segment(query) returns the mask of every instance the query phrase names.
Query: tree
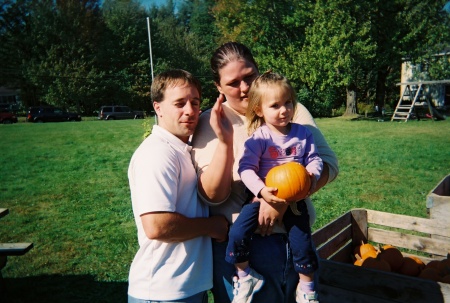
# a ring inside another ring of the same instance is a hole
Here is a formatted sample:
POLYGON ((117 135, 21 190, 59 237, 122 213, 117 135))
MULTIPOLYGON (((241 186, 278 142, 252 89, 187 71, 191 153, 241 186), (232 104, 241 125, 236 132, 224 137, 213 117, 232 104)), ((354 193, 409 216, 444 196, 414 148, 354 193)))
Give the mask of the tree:
POLYGON ((94 91, 97 84, 101 80, 102 72, 96 67, 98 42, 100 39, 102 27, 99 16, 99 5, 97 0, 87 0, 81 1, 66 0, 54 2, 53 6, 45 1, 41 2, 31 16, 31 33, 36 40, 32 49, 33 59, 28 65, 25 71, 34 84, 41 87, 43 94, 40 98, 49 104, 69 109, 74 109, 80 113, 85 111, 90 94, 94 91))
POLYGON ((145 9, 135 0, 106 0, 103 5, 102 12, 104 22, 107 29, 100 56, 104 65, 107 69, 105 89, 103 96, 98 97, 103 104, 124 104, 137 109, 142 109, 149 113, 153 111, 150 100, 150 82, 151 82, 149 53, 148 46, 148 37, 146 17, 147 15, 145 9))
POLYGON ((83 109, 82 103, 87 94, 91 91, 90 87, 96 84, 100 73, 95 67, 96 51, 99 31, 98 4, 96 0, 74 1, 52 1, 48 0, 32 1, 20 0, 22 1, 12 1, 2 13, 2 23, 6 25, 1 32, 1 38, 4 43, 6 52, 1 53, 2 62, 8 62, 16 76, 6 81, 8 85, 14 85, 20 88, 24 96, 23 100, 26 105, 32 105, 43 102, 67 108, 76 108, 79 113, 83 109))
POLYGON ((310 21, 310 12, 312 8, 308 1, 289 1, 285 0, 277 1, 262 0, 258 1, 231 1, 219 0, 213 10, 214 15, 216 19, 216 25, 220 33, 219 37, 223 37, 218 41, 221 43, 228 41, 238 41, 247 45, 252 51, 256 58, 262 70, 269 69, 273 69, 285 74, 290 80, 298 85, 300 84, 295 62, 296 58, 296 54, 303 44, 305 39, 305 30, 306 26, 310 21))
POLYGON ((216 21, 215 23, 220 33, 219 43, 227 41, 238 41, 247 45, 252 51, 257 61, 261 71, 271 69, 285 75, 291 82, 298 93, 299 100, 303 103, 315 114, 331 112, 330 103, 327 99, 334 98, 319 98, 316 90, 311 89, 305 85, 304 81, 300 76, 304 68, 298 58, 306 38, 306 28, 312 23, 314 4, 310 1, 295 0, 291 1, 269 1, 265 0, 257 1, 229 1, 219 0, 213 10, 216 21))
POLYGON ((30 20, 30 13, 37 4, 33 4, 31 1, 23 0, 12 1, 8 0, 3 2, 0 8, 0 45, 3 45, 0 49, 0 62, 2 62, 2 66, 0 69, 0 85, 20 89, 21 93, 21 98, 24 105, 32 104, 37 101, 39 93, 39 88, 32 84, 23 71, 32 56, 31 49, 34 43, 34 37, 30 36, 31 27, 30 20))
MULTIPOLYGON (((372 69, 375 76, 373 80, 376 84, 376 98, 375 103, 381 111, 385 103, 388 88, 398 94, 398 90, 395 86, 395 82, 399 82, 401 62, 407 58, 413 61, 425 61, 431 63, 435 54, 441 52, 450 41, 449 14, 442 10, 446 1, 432 1, 425 2, 417 0, 413 1, 400 0, 387 2, 382 0, 372 1, 371 10, 372 29, 371 35, 376 43, 376 56, 372 63, 372 69)), ((432 75, 438 79, 440 75, 432 75)))
POLYGON ((215 31, 211 29, 210 24, 203 24, 203 22, 210 22, 211 16, 209 13, 213 1, 207 0, 195 0, 191 1, 186 1, 176 9, 173 1, 169 1, 164 5, 160 7, 153 7, 149 12, 151 23, 152 40, 155 74, 170 68, 179 68, 187 70, 192 73, 202 81, 203 95, 204 100, 202 107, 209 107, 214 96, 217 94, 211 81, 211 77, 209 73, 209 59, 215 47, 213 43, 215 36, 215 31), (206 32, 208 27, 210 28, 209 33, 206 32))
POLYGON ((177 17, 187 30, 192 39, 189 43, 193 46, 191 49, 193 57, 197 58, 196 66, 192 66, 192 71, 202 82, 202 108, 208 108, 212 106, 217 97, 217 91, 210 72, 210 59, 212 54, 216 48, 216 41, 219 37, 219 33, 214 25, 214 17, 212 13, 212 9, 215 4, 215 0, 186 0, 178 8, 177 17))
POLYGON ((303 67, 301 77, 310 87, 324 91, 329 87, 338 89, 344 86, 346 90, 346 115, 356 114, 357 110, 356 97, 358 82, 365 77, 367 62, 375 57, 375 45, 370 35, 371 22, 367 12, 369 11, 365 1, 338 0, 328 1, 318 0, 313 15, 314 22, 306 29, 306 42, 299 56, 299 62, 303 67))

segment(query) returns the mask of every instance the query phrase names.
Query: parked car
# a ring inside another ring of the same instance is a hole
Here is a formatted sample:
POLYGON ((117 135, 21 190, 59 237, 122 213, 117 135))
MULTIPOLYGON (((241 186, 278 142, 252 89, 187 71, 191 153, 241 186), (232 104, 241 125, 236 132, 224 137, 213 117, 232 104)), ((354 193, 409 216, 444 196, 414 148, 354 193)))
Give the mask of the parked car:
POLYGON ((145 113, 142 111, 136 111, 127 106, 102 106, 99 112, 98 119, 100 120, 104 120, 127 119, 141 119, 145 117, 145 113))
POLYGON ((0 108, 0 123, 3 124, 10 124, 19 122, 17 117, 14 113, 7 109, 2 108, 1 110, 0 108))
POLYGON ((27 121, 32 122, 54 122, 75 121, 81 121, 81 117, 79 114, 65 111, 60 108, 56 107, 48 106, 38 106, 34 107, 30 107, 27 114, 27 121))

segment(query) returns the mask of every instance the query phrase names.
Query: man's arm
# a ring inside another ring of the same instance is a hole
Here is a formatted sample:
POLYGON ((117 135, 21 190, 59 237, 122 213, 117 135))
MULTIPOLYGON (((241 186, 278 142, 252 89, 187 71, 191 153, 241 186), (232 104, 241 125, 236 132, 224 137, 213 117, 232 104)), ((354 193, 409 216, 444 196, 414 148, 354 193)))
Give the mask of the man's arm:
POLYGON ((146 236, 151 239, 167 242, 181 242, 202 236, 208 236, 221 242, 226 240, 228 231, 228 221, 222 216, 214 216, 207 218, 189 218, 174 212, 153 212, 141 215, 141 219, 146 236))
POLYGON ((339 173, 338 162, 337 158, 335 154, 328 144, 325 138, 321 132, 318 128, 313 118, 307 109, 300 103, 298 103, 296 113, 294 118, 294 122, 302 125, 308 128, 312 132, 317 150, 319 154, 323 161, 323 169, 320 177, 317 183, 315 191, 317 191, 328 183, 334 180, 339 173))

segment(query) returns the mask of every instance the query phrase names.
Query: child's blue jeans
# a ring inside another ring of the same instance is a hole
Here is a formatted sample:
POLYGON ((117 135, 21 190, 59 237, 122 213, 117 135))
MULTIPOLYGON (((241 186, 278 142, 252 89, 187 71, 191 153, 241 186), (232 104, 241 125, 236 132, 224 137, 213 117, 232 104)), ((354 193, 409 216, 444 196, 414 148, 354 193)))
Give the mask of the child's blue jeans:
MULTIPOLYGON (((297 208, 302 214, 298 216, 293 214, 289 206, 283 217, 283 222, 288 234, 288 237, 293 257, 294 268, 297 273, 307 274, 316 271, 318 267, 318 262, 312 241, 308 210, 305 201, 303 200, 297 202, 297 208)), ((254 232, 258 226, 258 219, 260 206, 260 202, 255 202, 244 205, 238 217, 230 229, 228 245, 226 251, 225 260, 232 264, 249 261, 249 256, 251 241, 254 232)))

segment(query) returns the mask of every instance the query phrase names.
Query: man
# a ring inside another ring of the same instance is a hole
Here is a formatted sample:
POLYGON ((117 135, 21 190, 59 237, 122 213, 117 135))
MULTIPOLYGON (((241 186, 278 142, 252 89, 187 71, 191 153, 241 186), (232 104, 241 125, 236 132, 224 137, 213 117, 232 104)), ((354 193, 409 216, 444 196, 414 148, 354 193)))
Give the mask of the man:
POLYGON ((132 203, 140 247, 131 265, 129 277, 128 302, 166 302, 207 303, 206 291, 212 287, 212 257, 211 238, 221 241, 226 240, 228 225, 227 220, 221 216, 208 217, 208 207, 197 199, 197 175, 192 163, 188 142, 198 122, 201 99, 201 87, 199 81, 186 71, 180 70, 171 70, 160 74, 154 79, 151 89, 151 95, 158 122, 152 129, 152 134, 144 140, 132 156, 128 172, 132 203))

